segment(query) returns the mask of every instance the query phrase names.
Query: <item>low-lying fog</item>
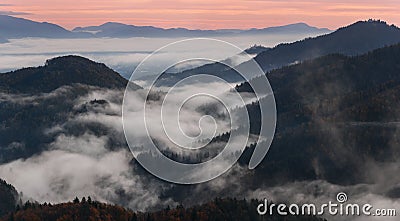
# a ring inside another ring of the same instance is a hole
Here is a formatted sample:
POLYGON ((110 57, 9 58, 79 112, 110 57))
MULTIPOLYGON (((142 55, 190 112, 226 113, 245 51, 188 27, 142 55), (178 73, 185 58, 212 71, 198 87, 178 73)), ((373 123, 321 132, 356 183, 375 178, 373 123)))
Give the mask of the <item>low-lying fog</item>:
MULTIPOLYGON (((137 38, 126 38, 124 39, 110 38, 72 39, 52 39, 38 38, 10 39, 9 43, 0 44, 0 72, 5 72, 25 67, 38 66, 43 65, 45 60, 51 58, 59 56, 72 54, 84 56, 95 61, 104 63, 124 76, 128 78, 141 61, 155 50, 168 44, 185 38, 145 38, 139 37, 137 38)), ((235 45, 240 48, 245 49, 255 44, 267 47, 272 47, 278 44, 296 41, 312 36, 305 34, 293 34, 281 35, 274 34, 270 35, 239 36, 229 37, 217 37, 217 39, 225 41, 235 45)), ((207 45, 201 45, 196 50, 202 51, 208 55, 213 48, 207 48, 207 45)), ((220 53, 221 60, 233 55, 220 53)))

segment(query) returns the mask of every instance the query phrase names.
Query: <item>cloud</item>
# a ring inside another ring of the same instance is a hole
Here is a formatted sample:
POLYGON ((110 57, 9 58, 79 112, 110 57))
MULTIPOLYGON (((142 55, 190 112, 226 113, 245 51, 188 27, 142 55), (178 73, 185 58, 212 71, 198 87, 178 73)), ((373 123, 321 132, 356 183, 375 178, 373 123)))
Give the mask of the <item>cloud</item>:
MULTIPOLYGON (((48 145, 48 150, 26 159, 19 159, 0 166, 0 177, 13 184, 19 191, 23 192, 24 200, 36 200, 40 202, 48 202, 57 203, 69 201, 76 197, 90 196, 94 199, 105 202, 121 204, 135 210, 143 211, 155 208, 161 208, 167 205, 174 205, 174 201, 168 198, 160 199, 162 192, 169 185, 153 177, 139 175, 138 169, 132 165, 133 157, 124 142, 120 112, 120 99, 123 91, 104 90, 92 87, 91 93, 78 98, 73 102, 77 108, 91 100, 98 99, 107 99, 110 105, 104 108, 90 109, 94 112, 78 114, 66 120, 64 124, 54 126, 43 131, 43 133, 54 137, 54 141, 48 145), (77 122, 84 125, 93 122, 98 122, 108 127, 109 131, 104 135, 97 135, 89 130, 79 133, 67 127, 77 122), (111 146, 112 139, 118 139, 123 145, 117 148, 111 146)), ((44 101, 71 92, 72 86, 60 88, 50 93, 35 96, 21 95, 2 95, 1 98, 19 105, 27 105, 44 101)), ((24 148, 23 144, 14 142, 7 148, 24 148)))
MULTIPOLYGON (((0 176, 14 185, 18 190, 23 192, 25 200, 32 199, 42 202, 48 202, 57 203, 71 200, 76 197, 90 196, 95 199, 106 202, 121 204, 135 210, 147 210, 176 204, 174 200, 164 196, 165 191, 174 186, 146 173, 144 174, 132 163, 133 157, 126 144, 122 128, 121 113, 123 90, 113 90, 91 87, 91 91, 71 101, 75 112, 63 123, 44 130, 42 134, 55 138, 48 146, 48 150, 26 159, 19 159, 0 166, 0 176), (104 133, 99 134, 86 127, 78 127, 74 125, 88 125, 93 124, 105 126, 104 133), (90 105, 90 101, 96 100, 107 100, 107 105, 90 105), (87 111, 79 112, 85 104, 87 111), (85 128, 81 131, 75 131, 75 128, 85 128)), ((1 94, 0 99, 4 101, 12 102, 17 105, 34 105, 72 93, 74 86, 66 86, 49 93, 42 94, 35 96, 7 94, 1 94)), ((194 127, 204 113, 197 108, 210 100, 202 98, 190 102, 182 113, 182 128, 189 134, 197 134, 199 127, 194 127)), ((177 110, 178 101, 184 99, 185 95, 204 89, 206 84, 195 84, 197 85, 178 87, 174 93, 173 100, 164 107, 169 115, 174 114, 177 110)), ((228 90, 231 86, 218 83, 207 84, 212 89, 211 93, 224 96, 232 105, 236 102, 228 90)), ((143 96, 147 90, 138 90, 130 110, 138 110, 143 104, 143 96)), ((163 134, 158 132, 163 128, 156 128, 153 132, 154 138, 163 142, 167 145, 171 144, 163 134)), ((138 145, 147 135, 146 131, 136 130, 133 135, 138 145)), ((217 120, 221 127, 217 133, 229 131, 229 124, 225 124, 225 119, 217 120)), ((214 128, 214 121, 204 121, 200 128, 214 128)), ((157 117, 157 111, 153 111, 150 123, 154 126, 160 124, 153 119, 157 117)), ((139 122, 142 116, 134 112, 130 121, 139 122)), ((9 144, 9 148, 24 148, 23 143, 16 143, 9 144)), ((229 183, 221 180, 213 185, 215 190, 224 183, 229 183)), ((151 108, 156 109, 161 104, 155 101, 151 108)), ((177 130, 173 130, 175 138, 182 134, 177 130)), ((217 143, 213 148, 220 148, 217 143)), ((217 111, 224 109, 218 106, 217 111)), ((138 125, 132 125, 134 130, 138 125)), ((194 154, 190 151, 184 154, 194 154)), ((200 173, 210 173, 205 170, 200 173)))
MULTIPOLYGON (((126 77, 130 77, 136 67, 143 59, 154 51, 168 44, 183 39, 179 38, 133 38, 123 39, 103 38, 81 39, 56 39, 28 38, 26 39, 10 39, 8 44, 0 44, 0 72, 10 71, 24 67, 38 66, 43 65, 45 60, 58 56, 74 54, 83 56, 96 61, 101 62, 114 69, 126 77)), ((291 42, 302 39, 310 36, 303 34, 301 35, 291 34, 286 36, 264 35, 233 37, 222 37, 218 39, 234 44, 243 49, 255 44, 271 47, 283 42, 291 42)), ((204 48, 204 46, 199 47, 194 49, 203 53, 203 57, 210 53, 218 55, 220 60, 233 55, 231 54, 223 54, 210 48, 204 48)), ((200 62, 195 62, 190 64, 178 64, 177 69, 181 70, 203 64, 200 62)), ((169 60, 171 55, 161 56, 158 62, 163 64, 169 60)), ((187 53, 191 54, 193 52, 182 50, 177 56, 187 53)), ((236 63, 242 61, 238 58, 236 63)))

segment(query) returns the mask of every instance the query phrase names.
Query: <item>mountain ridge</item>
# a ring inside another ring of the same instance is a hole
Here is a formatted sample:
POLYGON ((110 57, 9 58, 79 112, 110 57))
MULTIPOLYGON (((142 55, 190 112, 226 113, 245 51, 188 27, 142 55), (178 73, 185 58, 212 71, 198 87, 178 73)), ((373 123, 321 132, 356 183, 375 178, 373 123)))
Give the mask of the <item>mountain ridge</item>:
MULTIPOLYGON (((48 60, 47 60, 44 66, 34 67, 21 69, 5 73, 0 73, 0 90, 1 90, 13 93, 47 93, 60 87, 75 84, 83 84, 93 86, 108 88, 115 88, 122 89, 126 87, 128 81, 119 74, 106 66, 105 64, 95 62, 83 57, 72 55, 53 58, 48 60)), ((140 86, 134 86, 139 90, 140 86)))
POLYGON ((347 55, 359 55, 375 49, 395 44, 400 42, 400 28, 393 25, 388 25, 386 22, 378 20, 370 20, 366 21, 359 21, 347 26, 340 28, 334 32, 313 38, 309 38, 291 43, 285 43, 277 46, 268 51, 261 53, 254 58, 260 64, 262 69, 266 71, 290 64, 330 54, 337 53, 347 55), (283 58, 287 59, 284 61, 281 59, 283 58))
POLYGON ((99 37, 130 37, 134 36, 139 37, 155 37, 155 35, 162 37, 179 37, 202 36, 213 36, 236 35, 264 34, 285 33, 327 33, 332 31, 326 28, 317 28, 304 23, 295 23, 286 25, 262 28, 240 29, 222 29, 210 30, 179 28, 163 28, 152 26, 142 26, 132 25, 116 22, 107 22, 97 26, 77 27, 72 30, 72 32, 87 32, 99 37))
POLYGON ((69 37, 67 38, 84 37, 88 37, 87 34, 78 33, 78 34, 70 32, 70 31, 58 25, 52 23, 44 22, 38 22, 22 18, 6 15, 0 15, 0 36, 7 39, 14 38, 34 37, 55 38, 62 38, 69 37))
MULTIPOLYGON (((291 43, 283 43, 267 50, 262 50, 253 58, 260 66, 264 72, 266 72, 283 67, 330 54, 340 54, 352 56, 362 54, 375 49, 396 44, 400 42, 400 28, 393 25, 389 25, 385 22, 378 20, 370 20, 366 21, 359 21, 341 28, 334 32, 316 37, 312 38, 308 38, 291 43)), ((160 85, 171 85, 187 76, 199 73, 203 73, 212 74, 222 78, 230 82, 239 82, 244 81, 242 77, 238 75, 236 71, 218 63, 213 63, 213 69, 210 64, 205 65, 171 75, 166 74, 160 78, 160 85)), ((246 66, 252 65, 252 62, 247 61, 235 67, 236 70, 246 70, 246 66)))
POLYGON ((319 28, 310 26, 303 23, 298 23, 274 27, 270 27, 259 29, 220 29, 212 30, 190 29, 178 27, 179 28, 163 28, 152 26, 140 26, 127 24, 116 22, 107 22, 97 26, 77 27, 71 30, 68 30, 56 24, 45 22, 39 22, 23 18, 16 17, 8 15, 0 15, 0 36, 5 39, 1 40, 0 42, 6 42, 7 39, 33 37, 54 38, 85 38, 108 37, 124 38, 129 37, 189 37, 224 36, 253 34, 284 33, 289 31, 290 33, 297 32, 301 33, 320 34, 330 32, 330 30, 325 28, 319 28), (291 27, 294 30, 290 31, 291 27))

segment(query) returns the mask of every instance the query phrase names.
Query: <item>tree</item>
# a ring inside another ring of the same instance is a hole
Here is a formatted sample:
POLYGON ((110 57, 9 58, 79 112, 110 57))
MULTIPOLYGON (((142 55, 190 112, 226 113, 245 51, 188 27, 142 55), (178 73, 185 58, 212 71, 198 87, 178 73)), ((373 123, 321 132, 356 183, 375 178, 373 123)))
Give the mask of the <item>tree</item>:
POLYGON ((77 196, 73 201, 73 203, 79 203, 80 202, 77 196))

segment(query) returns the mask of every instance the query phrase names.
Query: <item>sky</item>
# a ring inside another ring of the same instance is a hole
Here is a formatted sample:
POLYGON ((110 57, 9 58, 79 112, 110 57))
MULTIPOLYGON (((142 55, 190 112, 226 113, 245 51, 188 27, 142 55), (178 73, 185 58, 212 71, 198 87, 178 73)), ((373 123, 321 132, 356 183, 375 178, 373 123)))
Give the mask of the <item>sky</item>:
POLYGON ((332 1, 326 0, 303 0, 299 1, 289 0, 198 0, 84 0, 77 1, 63 0, 3 0, 0 4, 0 13, 12 15, 38 21, 45 21, 58 24, 68 29, 80 26, 98 25, 110 21, 138 25, 149 25, 167 28, 176 27, 183 27, 193 29, 252 28, 261 28, 299 22, 305 22, 314 26, 335 29, 352 23, 359 20, 366 20, 370 18, 385 20, 390 24, 400 25, 400 0, 336 0, 332 1))

